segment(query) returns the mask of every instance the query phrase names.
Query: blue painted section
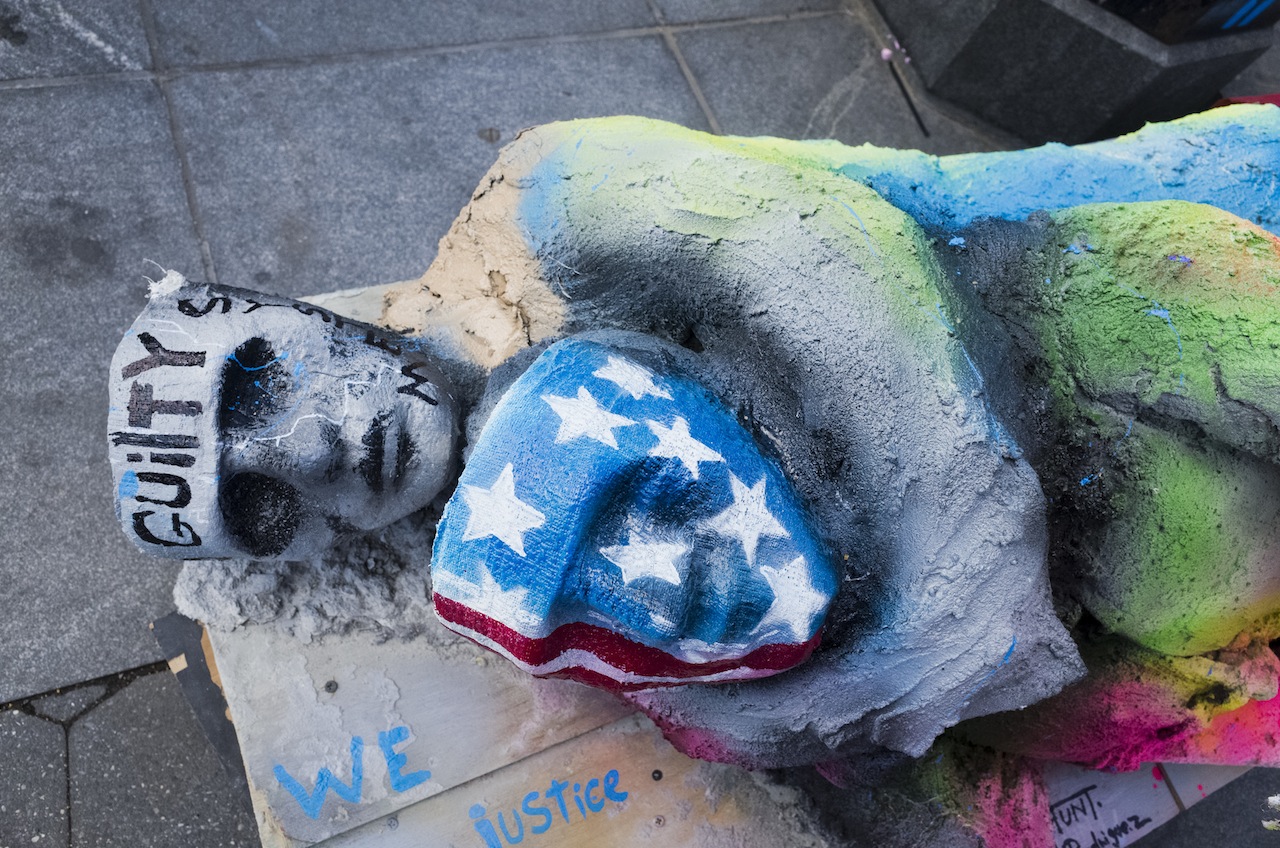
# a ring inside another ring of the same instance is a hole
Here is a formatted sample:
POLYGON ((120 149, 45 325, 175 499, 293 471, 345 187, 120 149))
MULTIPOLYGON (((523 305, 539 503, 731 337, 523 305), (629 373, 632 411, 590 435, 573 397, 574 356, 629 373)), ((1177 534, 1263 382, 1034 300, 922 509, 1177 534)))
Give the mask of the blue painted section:
MULTIPOLYGON (((287 351, 278 355, 268 362, 260 366, 252 367, 244 365, 238 358, 235 352, 227 355, 225 360, 234 362, 243 370, 247 372, 261 371, 276 363, 287 359, 289 355, 287 351)), ((295 374, 301 366, 300 362, 295 368, 295 374)))
MULTIPOLYGON (((528 620, 547 622, 548 628, 575 621, 605 625, 642 644, 662 648, 677 636, 707 643, 749 643, 776 599, 763 569, 783 569, 799 556, 812 591, 831 600, 838 585, 830 556, 808 525, 803 506, 779 468, 761 452, 733 415, 703 387, 682 376, 647 368, 621 350, 591 341, 569 339, 551 346, 512 384, 486 423, 439 524, 432 569, 438 585, 485 586, 485 569, 503 592, 518 593, 528 620), (527 508, 519 535, 488 535, 495 525, 479 513, 475 492, 489 492, 509 472, 515 497, 527 508), (719 521, 741 498, 744 489, 761 489, 768 514, 744 532, 766 528, 748 543, 719 521), (641 543, 666 544, 667 578, 624 568, 628 547, 641 543), (609 416, 607 430, 584 435, 559 412, 567 401, 581 409, 598 407, 609 416), (679 429, 702 446, 704 459, 690 462, 665 454, 660 434, 679 429), (614 362, 648 373, 654 391, 641 395, 603 376, 614 362)), ((824 615, 818 613, 805 620, 801 642, 816 633, 824 615)))
POLYGON ((1240 27, 1246 27, 1253 23, 1255 19, 1265 12, 1274 2, 1274 0, 1264 0, 1259 6, 1240 23, 1240 27))
POLYGON ((1221 26, 1223 30, 1230 29, 1241 23, 1241 19, 1251 11, 1258 4, 1259 0, 1249 0, 1221 26))
POLYGON ((870 155, 851 148, 849 161, 836 167, 837 172, 870 187, 928 227, 942 229, 961 227, 983 216, 1020 220, 1038 210, 1056 210, 1089 203, 1179 200, 1211 204, 1253 222, 1274 233, 1280 233, 1280 205, 1275 202, 1280 171, 1280 108, 1268 105, 1239 105, 1217 109, 1174 122, 1150 125, 1136 133, 1116 139, 1073 147, 1055 143, 1020 151, 935 157, 915 151, 875 151, 870 155))
POLYGON ((487 848, 500 848, 504 845, 516 845, 524 839, 525 820, 539 819, 528 828, 533 835, 544 833, 553 826, 574 825, 605 809, 607 800, 618 804, 624 802, 630 793, 620 788, 620 774, 617 769, 610 769, 602 778, 591 778, 585 784, 574 782, 570 794, 568 782, 552 779, 546 790, 538 789, 525 794, 519 808, 510 810, 512 824, 508 827, 506 812, 496 812, 497 829, 488 817, 491 813, 482 804, 473 804, 468 811, 473 827, 487 848), (570 810, 576 808, 581 818, 571 816, 570 810), (559 820, 554 815, 554 810, 560 811, 559 820), (567 799, 572 799, 573 805, 568 804, 567 799), (498 838, 499 829, 503 838, 498 838))
POLYGON ((314 789, 311 793, 281 765, 275 765, 274 773, 278 781, 298 802, 307 816, 312 819, 318 819, 322 807, 328 791, 332 789, 335 795, 351 803, 360 803, 363 783, 363 740, 357 736, 352 738, 350 753, 352 764, 352 775, 350 785, 338 779, 328 767, 322 767, 317 776, 314 789))
POLYGON ((117 503, 126 499, 134 497, 137 493, 139 488, 139 481, 136 474, 133 470, 127 470, 122 475, 118 485, 117 503))
POLYGON ((410 730, 405 726, 398 726, 388 731, 379 732, 378 743, 387 763, 391 788, 398 792, 404 792, 430 779, 432 773, 428 770, 420 770, 405 774, 401 771, 407 765, 407 755, 395 751, 395 746, 408 740, 410 730))

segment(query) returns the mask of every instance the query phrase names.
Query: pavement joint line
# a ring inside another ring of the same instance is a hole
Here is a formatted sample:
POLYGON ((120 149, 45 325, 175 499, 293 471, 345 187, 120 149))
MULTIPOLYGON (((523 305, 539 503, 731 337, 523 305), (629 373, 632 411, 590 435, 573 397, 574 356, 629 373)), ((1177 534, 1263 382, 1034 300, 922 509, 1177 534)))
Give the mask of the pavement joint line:
MULTIPOLYGON (((64 750, 65 780, 65 796, 64 805, 67 830, 67 848, 74 848, 75 838, 73 827, 72 808, 72 774, 70 736, 70 728, 64 724, 62 731, 64 750)), ((83 715, 95 707, 102 699, 80 714, 83 715)))
POLYGON ((95 678, 66 685, 11 701, 0 705, 0 712, 18 711, 64 727, 69 727, 89 712, 137 679, 168 669, 167 661, 162 660, 145 665, 112 673, 95 678), (34 702, 48 696, 63 694, 94 685, 104 685, 107 691, 89 707, 70 720, 60 721, 39 715, 34 709, 34 702))
POLYGON ((901 45, 873 0, 843 0, 844 13, 860 22, 879 48, 891 50, 895 55, 889 63, 891 72, 922 130, 925 125, 917 110, 917 104, 923 104, 944 117, 965 127, 977 135, 992 149, 1019 149, 1027 147, 1026 142, 933 95, 915 65, 901 61, 897 54, 909 55, 905 45, 901 45))
POLYGON ((189 152, 172 94, 171 85, 172 80, 164 73, 167 65, 160 43, 151 0, 137 0, 152 60, 152 66, 157 71, 156 82, 165 105, 173 145, 179 161, 182 183, 195 236, 199 245, 206 280, 216 285, 218 280, 210 243, 206 235, 195 185, 189 152))
POLYGON ((65 775, 64 798, 64 808, 67 827, 67 848, 75 848, 75 833, 73 827, 72 758, 70 743, 70 731, 74 724, 136 680, 169 669, 165 660, 58 688, 0 705, 0 713, 15 711, 57 725, 62 733, 65 775), (35 702, 47 696, 63 694, 93 685, 105 685, 105 692, 70 719, 58 720, 39 714, 34 707, 35 702))
MULTIPOLYGON (((313 55, 154 68, 150 70, 109 72, 52 77, 0 80, 0 91, 54 88, 97 82, 149 81, 167 83, 192 75, 261 70, 275 70, 447 55, 500 49, 664 36, 664 30, 675 33, 777 23, 786 21, 817 19, 847 14, 843 9, 814 11, 668 24, 591 32, 522 37, 452 44, 370 50, 348 53, 322 53, 313 55)), ((149 42, 156 37, 153 17, 144 17, 149 42)), ((153 64, 157 62, 157 47, 152 47, 153 64)))
POLYGON ((655 0, 646 0, 652 15, 659 26, 664 44, 675 60, 684 78, 707 121, 710 129, 715 135, 723 135, 723 130, 703 91, 701 86, 688 63, 670 26, 666 26, 665 17, 655 0))
MULTIPOLYGON (((903 52, 898 41, 879 12, 874 6, 874 0, 844 0, 844 10, 847 15, 859 23, 881 50, 890 50, 891 58, 886 63, 896 86, 923 136, 928 138, 931 134, 919 111, 903 74, 898 67, 898 53, 903 52), (898 49, 890 45, 890 39, 898 49)), ((912 67, 907 73, 912 74, 914 84, 922 82, 912 67)), ((903 67, 910 67, 906 62, 903 67)))

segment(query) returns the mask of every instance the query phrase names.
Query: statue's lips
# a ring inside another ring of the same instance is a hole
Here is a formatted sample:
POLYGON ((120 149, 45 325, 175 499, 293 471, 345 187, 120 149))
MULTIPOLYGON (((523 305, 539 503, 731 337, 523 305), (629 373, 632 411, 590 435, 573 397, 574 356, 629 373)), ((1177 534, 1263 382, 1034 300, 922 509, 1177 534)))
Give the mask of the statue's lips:
POLYGON ((479 644, 500 653, 532 675, 544 677, 563 677, 613 691, 632 691, 660 686, 674 686, 692 683, 712 683, 761 678, 780 673, 806 660, 821 641, 821 632, 803 643, 778 643, 763 645, 742 656, 699 662, 687 661, 663 650, 634 641, 612 630, 583 622, 572 622, 560 626, 543 638, 527 636, 457 601, 435 592, 433 598, 436 612, 451 628, 479 644))

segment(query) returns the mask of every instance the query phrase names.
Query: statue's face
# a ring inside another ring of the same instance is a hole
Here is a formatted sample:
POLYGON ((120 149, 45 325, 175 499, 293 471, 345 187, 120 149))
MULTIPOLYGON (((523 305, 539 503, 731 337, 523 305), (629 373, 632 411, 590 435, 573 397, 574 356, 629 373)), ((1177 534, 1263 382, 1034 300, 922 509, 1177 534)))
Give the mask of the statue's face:
POLYGON ((438 370, 403 339, 298 302, 232 289, 189 286, 149 306, 119 347, 113 365, 112 456, 117 478, 117 502, 123 526, 146 551, 185 558, 224 556, 291 559, 324 550, 337 534, 381 527, 427 505, 453 477, 457 444, 457 410, 452 392, 438 370))

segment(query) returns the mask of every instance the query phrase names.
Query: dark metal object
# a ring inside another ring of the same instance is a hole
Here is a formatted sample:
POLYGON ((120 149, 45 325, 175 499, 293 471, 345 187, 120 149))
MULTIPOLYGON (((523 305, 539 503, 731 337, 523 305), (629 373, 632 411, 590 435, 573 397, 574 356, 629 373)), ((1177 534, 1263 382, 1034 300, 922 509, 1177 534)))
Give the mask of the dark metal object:
POLYGON ((1237 75, 1271 45, 1269 30, 1231 28, 1214 37, 1180 44, 1166 44, 1091 0, 974 0, 960 4, 946 0, 877 0, 879 10, 907 50, 929 90, 1032 142, 1057 141, 1075 143, 1113 136, 1140 128, 1145 122, 1168 120, 1206 108, 1214 102, 1222 85, 1237 75))
POLYGON ((1280 3, 1275 0, 1090 0, 1101 7, 1125 19, 1167 44, 1174 44, 1236 32, 1267 29, 1280 20, 1280 3))

